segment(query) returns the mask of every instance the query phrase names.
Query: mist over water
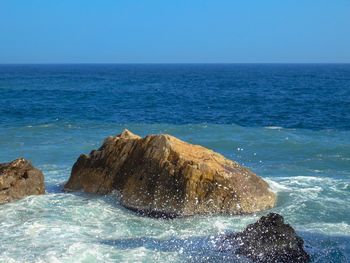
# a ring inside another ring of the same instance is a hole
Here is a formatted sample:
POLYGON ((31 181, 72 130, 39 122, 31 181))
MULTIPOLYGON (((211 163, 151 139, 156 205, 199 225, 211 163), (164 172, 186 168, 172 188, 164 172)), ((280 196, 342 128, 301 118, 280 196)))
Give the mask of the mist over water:
POLYGON ((45 173, 47 195, 33 196, 0 207, 0 262, 224 262, 229 260, 248 262, 243 258, 238 258, 229 253, 218 252, 215 247, 215 236, 228 231, 239 231, 269 211, 246 216, 199 216, 169 220, 158 220, 139 216, 121 207, 114 195, 102 196, 79 193, 62 193, 62 186, 69 176, 71 167, 81 153, 87 153, 99 147, 106 136, 119 134, 124 128, 143 136, 150 133, 167 133, 191 143, 203 145, 245 165, 264 178, 278 195, 278 204, 270 211, 281 213, 303 238, 314 262, 350 262, 350 129, 349 117, 350 89, 350 67, 346 65, 320 66, 275 65, 159 66, 0 66, 0 163, 24 156, 45 173))

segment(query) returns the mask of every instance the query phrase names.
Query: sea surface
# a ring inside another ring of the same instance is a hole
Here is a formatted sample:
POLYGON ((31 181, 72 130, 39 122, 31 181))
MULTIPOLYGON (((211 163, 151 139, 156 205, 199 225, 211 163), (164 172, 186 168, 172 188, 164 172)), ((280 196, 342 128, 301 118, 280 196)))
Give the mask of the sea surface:
POLYGON ((249 262, 230 253, 216 251, 215 236, 230 231, 239 231, 270 211, 281 213, 304 240, 313 262, 350 262, 350 64, 299 64, 167 65, 141 65, 0 65, 0 162, 7 162, 19 157, 27 158, 45 173, 46 195, 28 197, 22 200, 0 206, 0 262, 249 262), (169 133, 191 143, 204 145, 248 167, 266 180, 278 196, 277 206, 271 210, 247 216, 198 216, 166 220, 142 217, 121 207, 114 195, 100 196, 81 193, 64 193, 61 188, 69 176, 71 167, 81 153, 87 153, 99 147, 106 136, 119 134, 124 128, 143 136, 150 133, 169 133))

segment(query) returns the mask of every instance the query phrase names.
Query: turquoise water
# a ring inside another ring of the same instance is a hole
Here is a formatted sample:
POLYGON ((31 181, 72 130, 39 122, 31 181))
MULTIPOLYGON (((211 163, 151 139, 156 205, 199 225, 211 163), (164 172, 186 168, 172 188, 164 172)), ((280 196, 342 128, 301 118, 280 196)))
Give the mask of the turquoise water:
POLYGON ((20 155, 32 160, 46 175, 47 195, 29 198, 2 206, 0 212, 0 248, 1 254, 0 261, 9 262, 55 262, 161 262, 167 260, 174 262, 192 261, 197 262, 222 262, 229 256, 218 253, 210 237, 226 231, 239 231, 265 213, 247 216, 233 217, 226 216, 200 217, 170 220, 158 220, 140 217, 122 208, 112 196, 101 197, 79 193, 75 194, 62 193, 62 185, 69 176, 70 169, 79 154, 98 147, 105 136, 117 134, 126 127, 141 135, 160 132, 172 134, 192 143, 204 145, 244 164, 266 179, 278 196, 278 204, 272 211, 280 213, 294 226, 305 240, 309 251, 313 256, 315 262, 348 262, 350 254, 350 218, 349 214, 350 192, 349 168, 350 150, 348 139, 350 135, 349 131, 315 131, 288 129, 273 127, 250 128, 233 125, 171 125, 167 124, 87 125, 58 123, 34 126, 29 126, 1 129, 1 152, 0 156, 2 160, 12 159, 20 155))
POLYGON ((5 162, 22 156, 30 160, 45 173, 47 195, 33 196, 0 207, 0 262, 224 262, 229 261, 248 262, 244 259, 215 249, 215 236, 228 231, 239 231, 269 211, 247 216, 199 216, 169 220, 158 220, 139 216, 121 207, 114 195, 100 196, 78 193, 62 193, 62 186, 69 176, 72 165, 81 153, 88 153, 99 146, 106 136, 119 134, 125 127, 142 136, 151 133, 169 133, 191 143, 201 144, 243 164, 267 180, 278 196, 278 204, 272 211, 282 214, 287 222, 293 225, 304 240, 313 262, 350 262, 350 125, 349 121, 350 83, 350 66, 322 66, 305 68, 257 66, 209 67, 164 69, 135 66, 102 67, 98 70, 48 66, 22 66, 0 67, 0 161, 5 162), (299 94, 297 99, 291 95, 299 94), (213 97, 223 98, 217 101, 213 97))

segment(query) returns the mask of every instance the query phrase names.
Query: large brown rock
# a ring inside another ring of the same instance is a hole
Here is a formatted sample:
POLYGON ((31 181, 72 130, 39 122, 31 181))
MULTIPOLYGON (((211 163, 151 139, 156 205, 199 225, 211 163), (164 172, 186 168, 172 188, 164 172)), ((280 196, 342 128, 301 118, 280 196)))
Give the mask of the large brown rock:
POLYGON ((33 167, 30 162, 22 158, 13 161, 9 163, 4 163, 0 164, 0 204, 6 203, 14 200, 22 198, 29 195, 37 195, 45 193, 44 177, 41 171, 33 167))
POLYGON ((72 168, 71 176, 64 189, 70 191, 82 190, 92 193, 107 194, 116 189, 121 197, 121 204, 128 208, 153 216, 181 216, 197 214, 218 213, 236 214, 251 213, 273 207, 276 199, 275 194, 269 190, 269 186, 266 182, 246 168, 241 166, 237 163, 227 159, 221 155, 203 147, 189 144, 169 135, 150 135, 142 138, 126 130, 121 134, 115 137, 108 137, 100 148, 91 152, 89 156, 82 154, 72 168))

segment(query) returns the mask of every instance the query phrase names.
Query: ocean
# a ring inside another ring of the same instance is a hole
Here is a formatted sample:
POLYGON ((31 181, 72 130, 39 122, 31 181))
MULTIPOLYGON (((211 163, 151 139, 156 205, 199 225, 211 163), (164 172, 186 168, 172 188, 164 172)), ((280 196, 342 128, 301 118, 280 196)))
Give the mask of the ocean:
POLYGON ((280 213, 305 241, 306 250, 310 253, 313 262, 350 262, 350 64, 125 64, 85 64, 81 65, 0 65, 0 162, 7 162, 19 157, 28 159, 45 173, 47 195, 28 197, 22 200, 0 206, 0 262, 248 262, 244 259, 215 249, 215 236, 230 231, 240 231, 269 211, 280 213), (126 128, 142 136, 152 133, 168 133, 188 142, 203 145, 245 165, 267 181, 278 196, 277 206, 271 210, 244 216, 198 216, 165 220, 142 217, 120 206, 113 195, 101 196, 82 193, 64 193, 62 189, 72 166, 81 153, 87 153, 100 146, 105 137, 118 134, 126 128))

